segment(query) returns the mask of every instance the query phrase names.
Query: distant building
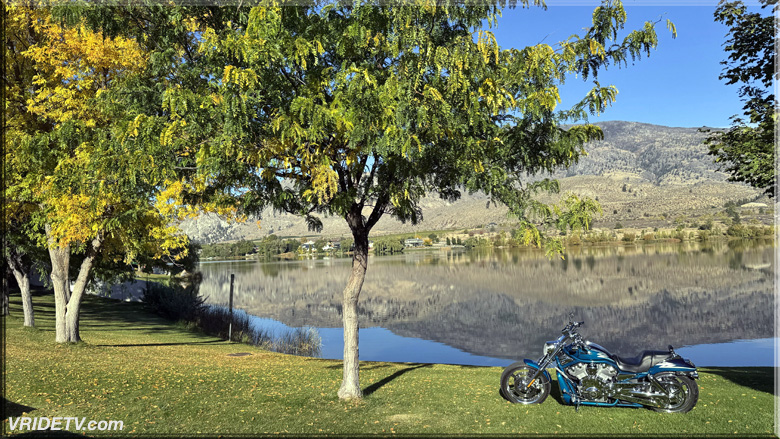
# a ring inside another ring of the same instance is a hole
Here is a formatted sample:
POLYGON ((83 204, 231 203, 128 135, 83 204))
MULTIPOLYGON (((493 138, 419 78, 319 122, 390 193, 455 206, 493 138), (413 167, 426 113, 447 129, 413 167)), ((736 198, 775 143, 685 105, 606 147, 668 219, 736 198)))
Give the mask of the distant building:
POLYGON ((306 242, 302 244, 301 243, 301 248, 305 250, 310 250, 314 248, 315 248, 315 242, 311 240, 310 240, 306 242))
POLYGON ((423 246, 424 243, 422 239, 416 238, 409 238, 404 241, 404 246, 407 247, 418 247, 423 246))
POLYGON ((327 251, 340 249, 340 242, 336 242, 330 241, 332 242, 328 242, 325 246, 323 246, 322 250, 327 251))

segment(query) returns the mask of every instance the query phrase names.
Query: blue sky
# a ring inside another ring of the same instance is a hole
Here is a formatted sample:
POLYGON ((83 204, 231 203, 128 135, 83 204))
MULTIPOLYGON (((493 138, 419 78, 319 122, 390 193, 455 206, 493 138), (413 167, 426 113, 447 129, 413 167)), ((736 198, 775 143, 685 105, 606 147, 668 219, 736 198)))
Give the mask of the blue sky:
MULTIPOLYGON (((723 66, 719 63, 727 57, 723 49, 728 27, 713 20, 716 2, 686 2, 697 6, 663 5, 671 2, 655 1, 653 6, 630 6, 649 2, 626 0, 624 4, 629 19, 621 38, 631 30, 641 28, 645 21, 662 20, 655 26, 658 37, 658 47, 651 55, 619 69, 613 66, 599 74, 598 79, 602 86, 615 85, 619 91, 616 102, 599 116, 590 116, 589 121, 625 120, 680 127, 725 127, 730 125, 729 117, 742 111, 737 85, 727 85, 718 78, 723 66), (676 25, 678 38, 674 39, 666 27, 667 17, 676 25)), ((547 11, 538 7, 506 9, 492 30, 502 48, 523 47, 541 42, 552 45, 576 33, 583 34, 583 28, 591 25, 591 15, 597 1, 548 1, 547 11), (573 4, 588 4, 591 6, 560 6, 573 4)), ((593 85, 591 78, 587 81, 572 76, 561 89, 562 108, 568 108, 583 97, 593 85)))

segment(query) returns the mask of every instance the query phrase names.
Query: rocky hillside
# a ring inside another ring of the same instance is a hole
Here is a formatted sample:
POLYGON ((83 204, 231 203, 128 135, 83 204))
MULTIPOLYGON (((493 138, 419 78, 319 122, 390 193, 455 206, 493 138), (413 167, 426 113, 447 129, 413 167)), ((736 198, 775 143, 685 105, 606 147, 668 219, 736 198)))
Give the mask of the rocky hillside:
POLYGON ((634 122, 611 121, 598 123, 604 133, 604 140, 590 143, 587 147, 588 156, 577 164, 557 174, 558 177, 569 177, 581 175, 611 176, 618 175, 627 175, 639 177, 643 181, 658 185, 681 184, 686 185, 704 182, 726 182, 727 175, 718 171, 702 142, 708 135, 695 128, 668 127, 634 122))
MULTIPOLYGON (((586 146, 587 156, 568 169, 557 172, 554 176, 560 179, 563 193, 568 191, 599 199, 605 214, 599 221, 606 223, 660 215, 695 214, 712 213, 714 209, 721 208, 725 202, 756 198, 761 192, 745 185, 726 182, 727 175, 717 169, 702 142, 707 135, 694 128, 676 128, 633 122, 613 121, 597 123, 604 131, 604 140, 590 143, 586 146)), ((477 227, 483 224, 508 222, 505 208, 487 205, 487 196, 479 194, 464 194, 461 200, 451 204, 434 196, 421 201, 425 220, 417 226, 405 225, 389 217, 383 218, 374 229, 374 235, 392 233, 477 227)), ((229 224, 213 215, 205 215, 195 220, 189 220, 181 226, 196 242, 209 243, 241 239, 257 239, 272 233, 282 236, 299 236, 311 234, 302 220, 292 215, 267 212, 262 215, 259 228, 254 218, 244 223, 229 224)), ((323 217, 324 235, 331 236, 348 235, 348 229, 341 218, 323 217)), ((544 201, 555 201, 555 198, 545 197, 544 201)))

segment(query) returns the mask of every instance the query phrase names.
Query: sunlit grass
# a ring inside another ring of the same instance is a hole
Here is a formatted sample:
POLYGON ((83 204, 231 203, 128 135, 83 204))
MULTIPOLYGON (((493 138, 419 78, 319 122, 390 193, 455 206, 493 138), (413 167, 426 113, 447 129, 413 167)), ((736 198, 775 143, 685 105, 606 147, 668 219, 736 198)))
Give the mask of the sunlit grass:
POLYGON ((773 370, 769 368, 722 368, 701 370, 699 404, 689 414, 663 414, 644 409, 575 407, 561 405, 555 392, 542 406, 512 405, 501 398, 497 389, 501 368, 370 362, 361 364, 361 382, 366 397, 360 402, 342 402, 336 396, 342 374, 340 361, 315 359, 275 353, 194 333, 144 311, 142 305, 87 297, 81 325, 84 343, 76 345, 54 344, 52 296, 35 296, 37 329, 22 328, 20 299, 12 297, 12 316, 6 319, 5 399, 28 408, 8 413, 18 417, 25 409, 30 416, 70 416, 125 421, 121 435, 275 434, 448 435, 622 435, 722 436, 726 437, 773 436, 773 370), (249 352, 250 356, 232 357, 227 354, 249 352))

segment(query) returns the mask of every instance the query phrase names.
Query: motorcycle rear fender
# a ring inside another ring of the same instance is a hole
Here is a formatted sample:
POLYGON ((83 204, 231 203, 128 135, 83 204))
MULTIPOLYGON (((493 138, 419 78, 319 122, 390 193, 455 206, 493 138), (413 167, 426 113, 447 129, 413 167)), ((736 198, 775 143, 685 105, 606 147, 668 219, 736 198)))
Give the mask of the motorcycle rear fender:
POLYGON ((675 372, 684 374, 694 378, 698 378, 698 374, 695 365, 688 360, 681 358, 673 358, 653 366, 646 372, 650 375, 654 375, 663 372, 675 372))
MULTIPOLYGON (((534 361, 528 359, 524 359, 525 364, 533 368, 538 370, 540 368, 539 364, 534 361)), ((542 374, 547 382, 551 382, 551 377, 549 373, 545 368, 542 372, 542 374)))

